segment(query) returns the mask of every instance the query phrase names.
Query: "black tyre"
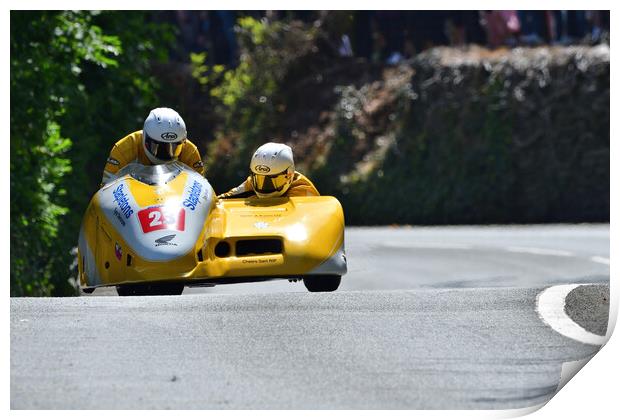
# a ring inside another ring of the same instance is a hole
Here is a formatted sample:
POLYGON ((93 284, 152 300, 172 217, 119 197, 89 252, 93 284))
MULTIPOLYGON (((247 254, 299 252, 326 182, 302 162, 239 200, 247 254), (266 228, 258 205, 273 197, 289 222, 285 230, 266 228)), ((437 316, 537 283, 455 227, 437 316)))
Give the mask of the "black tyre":
POLYGON ((151 295, 182 295, 184 288, 184 284, 170 284, 166 285, 151 285, 151 295))
POLYGON ((123 285, 121 286, 116 286, 116 289, 119 296, 142 296, 147 295, 148 290, 147 286, 141 285, 123 285))
POLYGON ((95 290, 95 288, 81 288, 80 286, 79 290, 79 294, 82 295, 88 294, 88 295, 92 294, 95 290))
POLYGON ((317 275, 313 276, 308 276, 304 277, 303 281, 305 286, 309 292, 331 292, 337 290, 340 284, 341 280, 341 276, 333 275, 317 275))
POLYGON ((117 292, 119 296, 140 296, 163 295, 181 295, 184 289, 184 284, 163 284, 159 285, 155 284, 156 285, 128 285, 116 286, 117 292))

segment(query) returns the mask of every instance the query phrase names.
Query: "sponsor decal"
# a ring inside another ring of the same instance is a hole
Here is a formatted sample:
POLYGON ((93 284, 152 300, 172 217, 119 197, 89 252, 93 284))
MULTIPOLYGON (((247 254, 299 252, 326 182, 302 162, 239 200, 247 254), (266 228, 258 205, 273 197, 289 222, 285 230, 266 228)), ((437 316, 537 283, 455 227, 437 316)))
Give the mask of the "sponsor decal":
POLYGON ((278 220, 282 218, 283 214, 281 213, 254 213, 250 214, 243 214, 239 215, 239 217, 244 218, 277 218, 278 220))
POLYGON ((198 181, 193 181, 193 183, 189 190, 189 194, 188 198, 183 201, 183 205, 193 211, 200 202, 200 195, 202 191, 202 186, 198 181))
POLYGON ((172 240, 176 237, 176 234, 174 234, 170 235, 164 236, 155 240, 155 245, 156 247, 161 246, 178 246, 178 244, 170 242, 172 240))
POLYGON ((197 169, 200 168, 202 168, 204 165, 202 161, 199 161, 195 162, 192 166, 197 169))
POLYGON ((254 226, 258 229, 265 229, 270 226, 269 225, 267 222, 260 221, 255 223, 254 222, 254 226))
POLYGON ((161 138, 164 140, 176 140, 177 138, 177 134, 172 132, 166 132, 161 134, 161 138))
POLYGON ((265 173, 269 173, 271 169, 268 166, 264 165, 256 165, 254 169, 255 169, 256 172, 265 173))
POLYGON ((118 261, 119 259, 119 262, 122 258, 122 250, 121 246, 117 243, 115 243, 115 255, 118 261))
POLYGON ((242 264, 261 264, 276 263, 278 259, 272 258, 265 258, 261 259, 244 259, 242 260, 242 264))
POLYGON ((119 161, 111 157, 108 157, 107 159, 107 163, 111 163, 110 164, 118 166, 120 163, 119 161))
POLYGON ((115 208, 114 210, 114 214, 115 216, 121 224, 123 226, 127 225, 126 224, 126 223, 119 211, 118 208, 115 208))
POLYGON ((120 184, 113 192, 114 199, 113 202, 118 202, 118 207, 120 211, 124 216, 127 220, 134 212, 128 200, 127 194, 124 190, 125 184, 120 184))
POLYGON ((138 217, 144 234, 159 230, 171 230, 184 231, 185 227, 185 209, 181 208, 175 208, 173 209, 162 206, 154 206, 138 211, 138 217))

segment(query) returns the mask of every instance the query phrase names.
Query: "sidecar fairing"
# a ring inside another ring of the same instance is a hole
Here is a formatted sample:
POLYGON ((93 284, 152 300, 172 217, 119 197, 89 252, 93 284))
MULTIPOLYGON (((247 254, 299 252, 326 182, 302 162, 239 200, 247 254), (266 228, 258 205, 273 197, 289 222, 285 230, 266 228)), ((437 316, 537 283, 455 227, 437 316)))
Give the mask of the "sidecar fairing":
POLYGON ((86 211, 80 232, 78 251, 79 284, 86 292, 102 286, 117 286, 120 294, 141 291, 147 293, 181 293, 184 286, 211 286, 219 284, 266 280, 278 278, 303 279, 310 291, 328 291, 337 289, 341 275, 346 274, 346 259, 344 251, 344 219, 341 205, 333 196, 262 199, 239 199, 217 200, 209 182, 185 165, 175 162, 170 164, 153 166, 130 164, 118 173, 118 177, 96 193, 86 211))

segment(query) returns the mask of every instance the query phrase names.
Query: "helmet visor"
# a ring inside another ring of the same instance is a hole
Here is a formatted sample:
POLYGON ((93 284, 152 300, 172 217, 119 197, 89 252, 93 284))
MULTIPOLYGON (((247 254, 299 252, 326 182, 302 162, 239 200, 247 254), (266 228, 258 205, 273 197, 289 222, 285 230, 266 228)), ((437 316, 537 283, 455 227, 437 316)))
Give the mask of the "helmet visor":
POLYGON ((290 183, 290 176, 286 171, 275 175, 263 175, 252 173, 251 177, 252 183, 253 188, 255 192, 263 194, 268 194, 281 191, 290 183))
POLYGON ((166 142, 157 140, 152 138, 146 134, 145 137, 145 146, 148 151, 154 156, 158 159, 164 161, 170 161, 178 158, 181 152, 184 141, 176 142, 166 142))

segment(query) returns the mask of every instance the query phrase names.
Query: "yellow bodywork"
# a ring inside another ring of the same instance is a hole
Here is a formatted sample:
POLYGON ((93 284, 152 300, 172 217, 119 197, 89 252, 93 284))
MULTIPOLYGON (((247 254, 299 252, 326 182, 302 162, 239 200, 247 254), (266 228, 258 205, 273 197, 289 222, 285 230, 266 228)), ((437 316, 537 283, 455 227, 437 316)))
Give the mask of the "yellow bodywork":
MULTIPOLYGON (((92 287, 133 283, 143 283, 179 281, 184 283, 216 284, 230 278, 260 278, 299 277, 312 272, 339 253, 344 257, 344 218, 342 208, 337 199, 328 196, 261 199, 215 199, 210 203, 211 208, 191 251, 171 261, 150 261, 140 256, 124 239, 101 209, 97 193, 90 204, 83 219, 78 259, 79 275, 81 287, 92 287), (241 244, 257 244, 261 241, 270 244, 281 244, 281 249, 261 250, 255 251, 245 249, 244 255, 236 255, 241 248, 239 241, 250 241, 241 244), (86 270, 85 248, 91 254, 90 263, 96 266, 86 270), (122 258, 115 257, 115 246, 122 248, 122 258), (97 273, 96 278, 89 278, 88 273, 97 273)), ((127 176, 124 181, 139 208, 157 205, 164 201, 180 200, 188 175, 185 172, 164 186, 149 186, 127 176)), ((346 272, 346 260, 343 267, 346 272)))

